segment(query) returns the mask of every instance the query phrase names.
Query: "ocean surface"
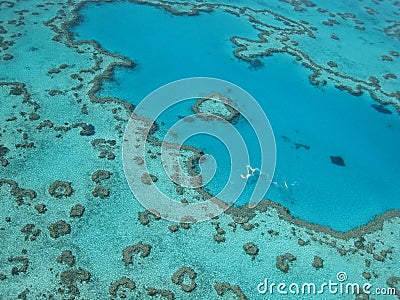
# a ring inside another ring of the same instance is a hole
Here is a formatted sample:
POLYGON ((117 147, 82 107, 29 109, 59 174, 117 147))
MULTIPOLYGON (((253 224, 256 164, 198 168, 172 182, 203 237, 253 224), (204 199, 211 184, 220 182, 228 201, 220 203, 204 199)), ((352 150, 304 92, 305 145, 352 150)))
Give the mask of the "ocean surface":
MULTIPOLYGON (((117 69, 114 80, 104 84, 101 95, 121 98, 136 105, 148 94, 160 86, 181 78, 204 76, 224 79, 244 88, 257 100, 268 117, 275 135, 277 151, 277 164, 274 182, 265 197, 281 204, 289 209, 293 216, 341 231, 346 231, 369 222, 374 216, 399 207, 398 197, 400 188, 395 182, 400 170, 400 119, 394 109, 389 107, 390 114, 381 114, 371 106, 377 103, 368 95, 357 97, 328 85, 323 87, 313 86, 307 78, 311 73, 292 57, 283 53, 262 59, 263 66, 257 68, 233 55, 234 47, 229 36, 240 36, 255 40, 257 33, 248 22, 240 21, 235 16, 220 12, 204 13, 194 17, 172 15, 163 9, 124 2, 97 6, 90 4, 81 10, 82 20, 73 30, 76 40, 96 40, 108 51, 129 57, 136 65, 132 70, 117 69), (331 162, 330 155, 343 157, 346 167, 337 166, 331 162)), ((213 155, 218 164, 218 173, 206 188, 215 195, 224 185, 229 173, 226 148, 203 135, 189 140, 185 143, 213 155)), ((159 131, 166 130, 181 117, 191 115, 192 101, 171 108, 161 116, 159 122, 165 124, 159 131)), ((257 140, 252 135, 242 134, 247 137, 246 143, 250 149, 257 149, 257 140)), ((249 185, 236 205, 247 203, 251 194, 249 185)), ((236 125, 240 133, 251 132, 243 120, 236 125)), ((255 150, 251 160, 253 167, 258 167, 260 158, 255 150)))
POLYGON ((25 0, 0 2, 0 300, 25 299, 85 300, 90 299, 329 299, 400 299, 400 184, 400 83, 400 6, 397 0, 323 1, 196 0, 56 1, 25 0), (160 114, 149 121, 142 105, 154 95, 173 95, 161 92, 182 82, 192 82, 183 92, 191 95, 166 108, 171 96, 150 104, 160 114), (238 198, 225 194, 228 203, 236 201, 229 209, 211 196, 244 185, 243 192, 238 198), (270 183, 262 202, 253 206, 254 190, 270 183), (191 209, 205 217, 200 223, 194 218, 191 209), (196 85, 198 79, 222 85, 196 85), (183 143, 167 143, 181 138, 191 132, 183 143), (206 100, 210 93, 218 93, 217 100, 206 100), (217 214, 209 207, 210 202, 220 209, 217 214), (194 188, 201 180, 207 182, 203 188, 194 188), (155 209, 160 202, 164 211, 155 209), (231 120, 227 112, 237 115, 231 120), (158 126, 148 127, 153 120, 158 126))

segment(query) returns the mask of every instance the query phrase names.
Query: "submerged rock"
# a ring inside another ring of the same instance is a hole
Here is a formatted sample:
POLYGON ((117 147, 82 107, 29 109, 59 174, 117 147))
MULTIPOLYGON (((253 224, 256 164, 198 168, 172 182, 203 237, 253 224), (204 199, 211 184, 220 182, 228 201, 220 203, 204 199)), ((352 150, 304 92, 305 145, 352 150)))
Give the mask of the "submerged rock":
POLYGON ((338 156, 330 156, 331 162, 333 164, 343 167, 345 167, 345 163, 342 157, 338 156))

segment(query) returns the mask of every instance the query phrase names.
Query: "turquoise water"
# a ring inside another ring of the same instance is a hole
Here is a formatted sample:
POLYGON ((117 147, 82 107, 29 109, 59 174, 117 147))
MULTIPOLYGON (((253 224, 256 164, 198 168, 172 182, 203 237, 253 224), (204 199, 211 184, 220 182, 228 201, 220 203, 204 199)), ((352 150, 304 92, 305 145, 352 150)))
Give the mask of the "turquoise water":
MULTIPOLYGON (((376 215, 393 208, 399 208, 398 195, 400 191, 400 185, 396 184, 400 168, 400 117, 396 114, 381 114, 371 107, 374 101, 368 96, 355 97, 330 87, 318 88, 310 84, 307 77, 311 73, 290 57, 282 54, 263 59, 264 66, 256 69, 249 67, 248 63, 239 60, 233 55, 234 45, 228 40, 232 34, 254 39, 257 33, 248 23, 231 15, 216 12, 193 17, 174 16, 161 9, 129 3, 113 3, 99 6, 90 5, 82 9, 83 21, 73 29, 77 39, 94 39, 109 51, 129 57, 138 65, 132 70, 120 69, 116 72, 114 81, 105 83, 101 94, 120 98, 136 104, 152 90, 171 81, 187 77, 204 76, 220 78, 241 86, 257 99, 267 115, 273 128, 277 146, 277 166, 273 184, 266 197, 287 207, 293 215, 309 222, 328 226, 340 231, 345 231, 366 223, 376 215), (331 163, 330 156, 340 156, 345 160, 345 168, 331 163)), ((188 143, 214 155, 220 167, 222 178, 227 170, 226 153, 221 145, 208 143, 204 138, 192 138, 188 143)), ((179 117, 191 114, 189 105, 180 105, 159 118, 165 125, 165 129, 179 117)), ((220 186, 220 181, 212 181, 207 187, 213 194, 220 186)), ((242 121, 235 126, 242 132, 248 130, 242 121)), ((249 148, 256 145, 254 139, 248 137, 249 148)), ((245 203, 246 192, 238 203, 245 203)), ((253 158, 256 166, 258 159, 256 152, 253 158)))
MULTIPOLYGON (((114 62, 122 60, 94 48, 90 43, 74 43, 56 29, 74 17, 74 10, 82 0, 49 2, 34 0, 0 2, 0 205, 0 299, 159 299, 168 297, 152 294, 156 289, 174 299, 237 299, 233 292, 240 289, 247 299, 356 299, 355 295, 331 293, 326 289, 323 295, 280 295, 277 290, 278 283, 290 284, 339 282, 337 274, 348 275, 346 283, 371 284, 371 299, 398 299, 395 295, 377 295, 376 288, 387 289, 392 282, 399 293, 400 225, 399 214, 370 226, 344 235, 282 219, 279 211, 269 204, 266 212, 238 209, 237 214, 223 213, 218 218, 187 225, 150 216, 147 224, 142 202, 136 201, 125 176, 122 149, 124 143, 123 132, 129 116, 123 103, 117 101, 97 102, 88 93, 98 77, 114 62), (175 279, 183 265, 198 274, 193 281, 185 274, 182 282, 197 285, 189 294, 175 279), (258 287, 265 279, 276 284, 273 294, 259 294, 258 287), (114 284, 125 278, 134 281, 136 289, 122 286, 113 294, 114 284), (123 255, 133 246, 132 261, 128 265, 123 255), (151 253, 136 252, 144 243, 151 253), (82 127, 95 128, 85 132, 82 127)), ((276 134, 278 160, 274 182, 267 196, 289 208, 295 216, 344 230, 362 224, 387 208, 399 206, 394 197, 398 192, 398 114, 380 114, 370 105, 374 103, 368 96, 356 98, 330 87, 316 88, 308 83, 309 72, 287 55, 276 55, 263 60, 265 67, 256 69, 235 58, 229 36, 235 34, 256 38, 256 33, 242 12, 240 19, 221 12, 203 13, 199 16, 177 17, 156 8, 122 1, 87 1, 83 22, 74 29, 84 38, 96 38, 109 50, 127 55, 139 65, 133 69, 117 69, 114 81, 106 82, 101 94, 115 96, 137 103, 150 91, 169 81, 189 76, 214 76, 229 80, 245 88, 255 96, 267 114, 276 134), (347 166, 339 167, 330 163, 330 155, 342 156, 347 166)), ((400 77, 400 58, 388 52, 400 48, 400 40, 385 35, 383 29, 398 19, 399 6, 393 1, 358 2, 313 0, 316 5, 301 13, 293 9, 301 1, 279 1, 239 0, 236 4, 253 8, 267 8, 291 20, 303 19, 318 27, 315 40, 299 33, 289 37, 300 42, 298 48, 323 65, 331 59, 338 64, 338 71, 366 81, 371 74, 379 79, 384 92, 399 90, 398 80, 382 78, 388 71, 400 77), (341 24, 330 27, 320 23, 331 16, 317 10, 319 5, 333 13, 354 12, 366 30, 356 32, 354 20, 335 17, 341 24), (366 5, 378 10, 378 14, 369 15, 366 5), (340 42, 329 38, 332 32, 340 36, 340 42), (391 55, 393 61, 383 61, 380 55, 391 55)), ((208 135, 198 135, 186 141, 218 158, 217 178, 224 178, 230 165, 228 149, 208 135)), ((191 113, 189 100, 167 110, 159 118, 160 129, 155 135, 160 138, 183 116, 191 113)), ((160 176, 156 185, 175 196, 197 201, 203 200, 197 191, 187 189, 180 196, 171 180, 163 180, 160 176)), ((251 148, 255 146, 255 137, 242 117, 235 125, 251 148)), ((253 11, 252 15, 283 28, 289 27, 270 16, 263 16, 253 11)), ((206 1, 184 0, 182 9, 195 5, 208 5, 206 1)), ((211 191, 220 189, 224 181, 213 180, 206 187, 211 191)), ((147 160, 153 163, 149 170, 158 170, 159 160, 145 154, 147 160)), ((251 151, 253 166, 258 163, 257 151, 251 151)), ((179 6, 174 2, 161 1, 156 4, 179 6)), ((263 51, 272 44, 264 45, 251 51, 263 51)), ((247 201, 245 192, 241 201, 247 201)))

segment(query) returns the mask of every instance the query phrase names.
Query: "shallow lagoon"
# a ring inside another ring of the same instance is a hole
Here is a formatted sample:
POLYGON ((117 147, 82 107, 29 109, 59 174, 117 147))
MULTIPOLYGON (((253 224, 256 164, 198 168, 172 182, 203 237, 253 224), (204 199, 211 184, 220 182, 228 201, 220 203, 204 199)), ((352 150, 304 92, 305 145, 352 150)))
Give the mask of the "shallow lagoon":
MULTIPOLYGON (((256 32, 248 23, 234 16, 220 12, 202 13, 198 16, 175 16, 161 9, 129 3, 114 3, 105 5, 88 5, 82 9, 83 20, 74 30, 77 39, 94 39, 109 51, 129 57, 138 65, 132 70, 121 69, 116 72, 114 81, 105 83, 101 94, 120 98, 136 104, 152 90, 171 81, 187 77, 200 76, 215 77, 230 81, 244 88, 258 100, 271 122, 277 143, 277 165, 274 181, 266 197, 287 207, 293 215, 309 222, 331 227, 336 230, 345 231, 366 223, 376 215, 399 206, 397 196, 400 192, 400 186, 393 181, 398 177, 400 166, 400 117, 395 113, 383 115, 370 106, 375 103, 368 95, 356 97, 329 86, 321 87, 312 86, 307 78, 310 73, 291 57, 281 54, 263 59, 264 67, 254 68, 233 56, 234 46, 228 38, 233 35, 249 38, 256 38, 256 32), (330 156, 341 156, 347 166, 343 167, 331 163, 330 156)), ((188 143, 214 155, 222 168, 217 180, 211 181, 207 188, 212 192, 219 190, 226 167, 226 153, 221 146, 206 144, 202 138, 192 138, 188 143)), ((166 128, 181 116, 191 114, 190 105, 181 105, 160 117, 166 128)), ((235 126, 240 130, 247 131, 242 121, 235 126)), ((258 157, 255 152, 253 167, 257 165, 258 157)), ((246 192, 239 202, 243 204, 246 200, 246 192)), ((250 138, 247 142, 251 144, 254 140, 250 138)))

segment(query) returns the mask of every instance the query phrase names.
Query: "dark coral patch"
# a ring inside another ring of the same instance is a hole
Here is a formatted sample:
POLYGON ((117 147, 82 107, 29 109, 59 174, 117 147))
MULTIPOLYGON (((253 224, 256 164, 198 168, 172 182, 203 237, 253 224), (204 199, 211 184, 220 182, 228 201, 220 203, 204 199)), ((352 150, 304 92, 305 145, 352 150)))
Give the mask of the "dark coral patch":
POLYGON ((68 182, 56 180, 49 188, 49 194, 54 197, 57 198, 68 197, 72 195, 73 191, 71 184, 71 182, 68 182))
POLYGON ((11 274, 13 275, 17 275, 20 273, 26 273, 27 270, 29 265, 29 261, 28 258, 27 258, 19 256, 17 257, 10 257, 8 258, 8 262, 18 262, 23 264, 19 268, 17 267, 13 267, 12 270, 11 274))
POLYGON ((44 204, 37 204, 36 206, 35 204, 35 209, 41 214, 45 213, 47 210, 46 205, 44 204))
POLYGON ((216 283, 214 286, 214 288, 219 296, 223 296, 229 292, 234 293, 232 294, 236 295, 237 299, 242 300, 246 300, 248 299, 238 285, 230 285, 230 284, 226 282, 222 282, 220 283, 216 283))
POLYGON ((246 254, 250 255, 252 258, 253 261, 257 255, 259 251, 259 248, 252 242, 247 242, 243 247, 244 251, 245 249, 246 254))
POLYGON ((169 300, 174 300, 175 298, 175 297, 174 293, 168 290, 162 289, 155 289, 157 288, 147 287, 146 290, 149 296, 153 297, 158 295, 162 297, 161 298, 169 300))
POLYGON ((345 163, 342 157, 338 156, 330 156, 331 162, 333 164, 343 167, 345 167, 345 163))
POLYGON ((318 269, 323 268, 323 262, 324 262, 322 258, 318 256, 314 256, 314 260, 313 261, 312 266, 318 270, 318 269))
POLYGON ((122 251, 123 260, 126 266, 130 264, 132 264, 133 258, 133 254, 140 254, 141 257, 144 258, 150 255, 150 254, 152 247, 150 244, 145 244, 139 243, 133 246, 128 246, 122 251))
POLYGON ((79 269, 75 270, 71 270, 63 271, 60 275, 61 282, 68 288, 68 292, 73 295, 79 295, 80 293, 79 288, 78 290, 77 283, 79 283, 86 282, 90 280, 91 276, 90 272, 87 271, 82 269, 79 269))
POLYGON ((278 256, 277 255, 276 262, 276 267, 283 272, 286 273, 289 271, 289 262, 292 262, 296 260, 296 258, 293 254, 289 253, 286 253, 286 254, 278 256))
POLYGON ((381 113, 386 114, 392 114, 392 111, 386 108, 384 105, 380 104, 372 104, 371 106, 376 110, 381 113))
POLYGON ((70 267, 74 266, 75 264, 75 258, 71 251, 69 250, 65 250, 63 251, 62 251, 61 255, 57 258, 57 262, 60 263, 64 263, 70 267))
POLYGON ((91 179, 96 183, 100 183, 102 180, 109 179, 112 174, 111 172, 104 170, 96 170, 92 175, 91 179))
MULTIPOLYGON (((116 282, 111 284, 109 288, 109 293, 114 297, 118 296, 117 295, 117 292, 120 287, 129 288, 130 290, 134 290, 136 287, 135 282, 130 279, 126 277, 122 277, 117 281, 116 282)), ((126 296, 123 292, 120 296, 121 298, 125 298, 126 296), (125 297, 121 297, 121 295, 125 295, 125 297)))
POLYGON ((172 278, 172 282, 176 284, 181 286, 182 290, 186 292, 190 292, 194 290, 195 289, 197 285, 195 281, 194 281, 197 276, 197 273, 192 269, 188 267, 184 266, 183 266, 173 274, 172 278), (188 277, 191 282, 189 284, 183 283, 186 281, 185 277, 188 277))
POLYGON ((92 190, 92 194, 94 197, 98 197, 102 199, 109 197, 110 192, 109 189, 108 189, 101 185, 97 185, 93 191, 92 190))
POLYGON ((70 234, 71 230, 71 228, 69 224, 62 220, 60 220, 54 223, 49 226, 50 236, 53 238, 58 238, 65 235, 70 234))
POLYGON ((70 217, 74 217, 72 218, 78 217, 78 218, 82 216, 85 210, 85 207, 80 204, 77 204, 71 208, 70 213, 70 217))

